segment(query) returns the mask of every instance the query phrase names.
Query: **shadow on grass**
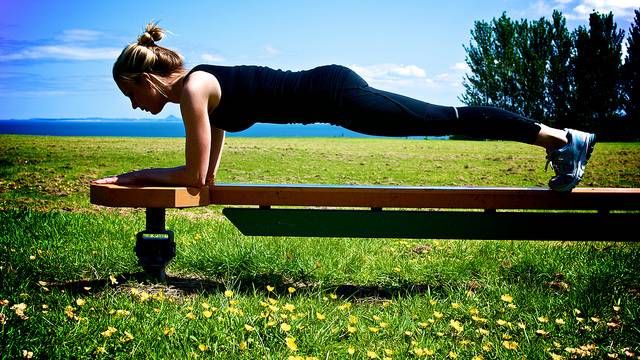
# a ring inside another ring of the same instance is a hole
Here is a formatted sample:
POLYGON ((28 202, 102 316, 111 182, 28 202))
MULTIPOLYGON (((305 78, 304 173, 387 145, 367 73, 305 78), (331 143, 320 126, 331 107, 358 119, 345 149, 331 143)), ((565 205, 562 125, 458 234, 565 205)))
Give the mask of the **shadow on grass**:
MULTIPOLYGON (((253 296, 260 293, 267 297, 270 293, 280 296, 288 295, 293 296, 323 293, 334 294, 341 299, 349 299, 361 302, 379 302, 405 296, 428 294, 433 295, 441 294, 445 297, 447 292, 444 286, 424 284, 405 284, 392 286, 343 284, 337 285, 326 285, 297 283, 293 284, 286 282, 277 274, 262 274, 254 277, 244 277, 236 280, 231 288, 237 293, 253 296), (272 293, 266 290, 267 286, 275 287, 272 293), (289 294, 289 287, 294 287, 296 292, 289 294)), ((76 280, 49 284, 49 287, 63 291, 69 294, 85 294, 90 290, 95 294, 98 289, 112 288, 118 291, 126 292, 134 288, 153 294, 160 292, 167 296, 178 298, 200 295, 208 295, 221 294, 230 287, 222 281, 193 277, 167 276, 165 282, 161 283, 156 282, 143 272, 122 274, 112 279, 76 280)))

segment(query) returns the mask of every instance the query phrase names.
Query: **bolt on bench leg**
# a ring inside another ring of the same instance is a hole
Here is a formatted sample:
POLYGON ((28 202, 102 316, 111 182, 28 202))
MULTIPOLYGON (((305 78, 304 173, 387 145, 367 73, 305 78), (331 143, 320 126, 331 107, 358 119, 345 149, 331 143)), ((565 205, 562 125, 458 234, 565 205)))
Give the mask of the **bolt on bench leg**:
POLYGON ((165 229, 165 208, 146 208, 146 230, 137 233, 136 237, 137 239, 135 249, 139 264, 150 277, 159 281, 165 281, 166 275, 165 269, 167 265, 176 254, 176 248, 173 232, 165 229))

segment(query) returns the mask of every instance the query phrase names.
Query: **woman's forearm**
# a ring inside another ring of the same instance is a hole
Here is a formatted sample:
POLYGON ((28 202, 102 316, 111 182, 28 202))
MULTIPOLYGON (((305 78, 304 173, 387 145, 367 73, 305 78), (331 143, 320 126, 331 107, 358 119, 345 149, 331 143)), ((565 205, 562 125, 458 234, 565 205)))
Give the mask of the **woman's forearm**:
POLYGON ((223 149, 225 134, 224 130, 212 128, 211 146, 210 157, 210 163, 206 179, 206 184, 211 184, 215 182, 216 175, 220 164, 221 154, 223 149))

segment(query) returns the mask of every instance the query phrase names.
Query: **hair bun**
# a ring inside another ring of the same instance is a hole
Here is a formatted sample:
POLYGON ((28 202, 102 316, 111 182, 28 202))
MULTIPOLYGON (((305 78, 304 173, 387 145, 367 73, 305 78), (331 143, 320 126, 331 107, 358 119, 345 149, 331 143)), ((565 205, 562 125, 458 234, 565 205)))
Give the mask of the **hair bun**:
POLYGON ((157 23, 149 23, 146 27, 144 33, 138 37, 138 45, 149 46, 155 45, 155 42, 160 41, 164 36, 164 30, 157 25, 157 23))

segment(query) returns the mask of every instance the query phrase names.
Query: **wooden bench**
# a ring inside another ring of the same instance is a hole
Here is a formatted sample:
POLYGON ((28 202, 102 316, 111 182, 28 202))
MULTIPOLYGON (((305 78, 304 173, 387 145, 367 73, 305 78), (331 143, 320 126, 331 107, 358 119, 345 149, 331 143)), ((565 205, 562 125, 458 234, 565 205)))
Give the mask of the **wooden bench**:
POLYGON ((137 234, 136 252, 143 268, 153 276, 163 278, 165 266, 175 254, 175 244, 172 232, 165 229, 165 209, 213 205, 243 205, 223 208, 223 214, 245 235, 267 236, 370 237, 445 239, 570 240, 577 241, 638 241, 640 237, 634 227, 640 220, 640 188, 578 188, 563 194, 540 188, 375 186, 277 185, 219 184, 202 188, 172 187, 143 187, 91 184, 91 203, 111 207, 133 207, 146 208, 146 229, 137 234))

